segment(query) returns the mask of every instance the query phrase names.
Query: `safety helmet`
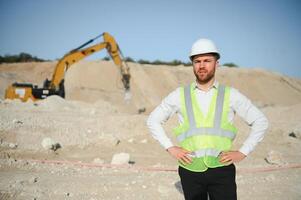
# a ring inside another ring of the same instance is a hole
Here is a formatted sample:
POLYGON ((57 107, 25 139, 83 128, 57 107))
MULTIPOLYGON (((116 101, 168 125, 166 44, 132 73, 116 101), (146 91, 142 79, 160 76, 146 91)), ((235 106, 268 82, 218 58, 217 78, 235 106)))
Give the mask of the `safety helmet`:
POLYGON ((215 45, 211 40, 202 38, 202 39, 197 40, 192 46, 190 54, 190 58, 192 61, 192 57, 196 55, 211 53, 213 53, 217 55, 217 59, 221 58, 219 53, 218 50, 215 45))

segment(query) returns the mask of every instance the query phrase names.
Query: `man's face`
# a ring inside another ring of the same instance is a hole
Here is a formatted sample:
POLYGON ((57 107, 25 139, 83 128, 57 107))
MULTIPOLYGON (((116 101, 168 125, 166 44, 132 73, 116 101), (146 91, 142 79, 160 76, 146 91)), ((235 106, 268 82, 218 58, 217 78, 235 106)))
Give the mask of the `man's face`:
POLYGON ((194 74, 195 74, 197 81, 202 84, 203 82, 203 84, 208 82, 214 78, 215 74, 216 67, 218 66, 218 62, 213 54, 202 54, 202 55, 198 55, 194 57, 192 61, 194 74))

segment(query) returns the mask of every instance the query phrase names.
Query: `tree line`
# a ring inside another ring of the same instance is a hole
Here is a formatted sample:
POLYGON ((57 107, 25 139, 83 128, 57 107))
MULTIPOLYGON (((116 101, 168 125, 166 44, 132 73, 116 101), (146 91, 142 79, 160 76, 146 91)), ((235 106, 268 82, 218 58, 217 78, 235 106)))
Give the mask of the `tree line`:
MULTIPOLYGON (((192 66, 192 63, 190 62, 184 62, 180 60, 175 60, 177 59, 167 62, 169 61, 165 61, 157 60, 152 61, 141 59, 137 60, 137 61, 130 57, 125 57, 124 60, 126 62, 130 62, 142 64, 157 65, 163 65, 176 66, 181 65, 188 66, 192 66)), ((231 67, 237 67, 239 66, 232 62, 228 62, 230 63, 226 63, 222 64, 222 66, 231 67)), ((110 57, 105 56, 102 60, 110 60, 110 57)))
POLYGON ((33 56, 30 54, 22 52, 22 53, 15 55, 7 55, 1 56, 0 54, 0 63, 11 63, 28 62, 43 62, 48 60, 46 60, 42 59, 35 56, 33 56))
MULTIPOLYGON (((7 55, 1 56, 0 54, 0 64, 3 63, 11 63, 30 62, 41 62, 50 61, 48 60, 42 59, 35 56, 30 55, 32 54, 22 52, 22 53, 15 55, 7 55)), ((186 66, 190 66, 192 65, 191 62, 184 62, 180 60, 175 59, 171 61, 166 61, 158 60, 151 61, 143 59, 141 59, 137 60, 137 61, 130 57, 125 57, 124 60, 126 62, 130 62, 142 64, 159 65, 177 66, 180 65, 186 66)), ((232 63, 226 63, 222 65, 224 66, 231 67, 238 67, 236 64, 232 63)), ((109 57, 105 57, 101 60, 110 60, 110 58, 109 57)))
MULTIPOLYGON (((124 60, 126 62, 130 62, 142 64, 159 65, 164 65, 175 66, 182 65, 187 66, 191 66, 191 62, 184 62, 180 60, 175 59, 171 61, 167 61, 157 60, 159 59, 152 61, 150 61, 145 59, 141 59, 137 60, 137 61, 130 57, 125 57, 124 60)), ((110 57, 104 57, 103 60, 107 60, 106 61, 110 60, 110 57)))
MULTIPOLYGON (((125 60, 127 62, 132 62, 142 64, 160 65, 179 66, 177 65, 192 66, 192 63, 190 62, 184 62, 180 60, 176 60, 176 59, 169 62, 168 61, 164 61, 158 60, 152 61, 141 59, 140 59, 137 61, 136 61, 130 57, 125 57, 124 61, 125 60)), ((237 67, 239 66, 232 62, 228 62, 230 63, 225 63, 221 66, 232 67, 237 67)), ((109 57, 105 57, 104 60, 109 60, 109 57)))

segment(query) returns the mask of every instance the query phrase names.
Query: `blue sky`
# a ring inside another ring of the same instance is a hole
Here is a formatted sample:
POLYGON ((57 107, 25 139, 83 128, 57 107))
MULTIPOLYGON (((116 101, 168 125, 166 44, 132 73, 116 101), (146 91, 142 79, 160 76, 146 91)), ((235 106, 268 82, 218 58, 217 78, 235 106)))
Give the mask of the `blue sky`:
MULTIPOLYGON (((26 52, 38 57, 46 59, 55 59, 60 58, 70 50, 104 32, 108 32, 115 37, 124 55, 135 59, 160 60, 169 61, 175 59, 187 62, 191 44, 199 38, 210 38, 215 42, 221 53, 221 63, 233 62, 242 67, 261 68, 295 77, 301 78, 301 65, 298 58, 301 58, 301 1, 297 0, 182 0, 117 0, 111 1, 93 0, 0 0, 0 20, 1 24, 0 39, 0 55, 15 54, 26 52)), ((92 55, 92 59, 98 59, 107 55, 105 51, 92 55)))

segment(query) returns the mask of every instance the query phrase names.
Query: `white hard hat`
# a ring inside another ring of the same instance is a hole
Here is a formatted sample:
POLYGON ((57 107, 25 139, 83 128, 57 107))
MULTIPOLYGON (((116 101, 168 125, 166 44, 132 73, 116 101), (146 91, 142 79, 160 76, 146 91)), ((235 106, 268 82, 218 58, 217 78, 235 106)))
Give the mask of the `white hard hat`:
POLYGON ((218 50, 215 45, 211 40, 202 38, 202 39, 197 40, 192 46, 190 54, 190 58, 191 60, 193 56, 202 54, 213 53, 217 55, 217 59, 221 58, 219 53, 218 50))

